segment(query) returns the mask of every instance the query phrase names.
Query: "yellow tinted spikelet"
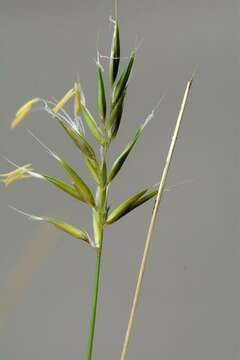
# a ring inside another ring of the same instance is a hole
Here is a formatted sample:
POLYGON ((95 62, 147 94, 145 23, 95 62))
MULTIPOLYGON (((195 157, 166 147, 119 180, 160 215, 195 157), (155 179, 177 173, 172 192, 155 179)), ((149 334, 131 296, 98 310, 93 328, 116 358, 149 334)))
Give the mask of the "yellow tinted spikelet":
POLYGON ((14 119, 11 124, 11 129, 14 129, 29 113, 32 109, 33 105, 41 99, 37 98, 34 98, 23 105, 17 112, 14 119))
POLYGON ((31 175, 30 173, 32 170, 31 164, 26 164, 26 165, 19 167, 16 169, 8 173, 2 174, 0 174, 1 179, 0 181, 3 182, 6 187, 7 187, 16 181, 31 177, 31 175))
POLYGON ((81 108, 81 90, 80 85, 79 83, 75 83, 74 88, 75 92, 74 109, 75 116, 79 114, 80 114, 81 108))
POLYGON ((63 108, 68 101, 75 95, 75 89, 73 88, 71 88, 63 97, 56 105, 52 110, 53 113, 56 113, 63 108))

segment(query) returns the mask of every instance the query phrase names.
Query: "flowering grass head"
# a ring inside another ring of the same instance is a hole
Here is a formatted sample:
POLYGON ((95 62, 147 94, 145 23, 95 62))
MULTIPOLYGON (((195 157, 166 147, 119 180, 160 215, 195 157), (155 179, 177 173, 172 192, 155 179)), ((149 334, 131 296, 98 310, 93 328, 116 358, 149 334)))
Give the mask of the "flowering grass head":
POLYGON ((109 165, 107 157, 111 144, 118 134, 122 118, 129 81, 135 59, 136 51, 132 51, 127 63, 120 74, 120 33, 118 19, 111 19, 114 28, 109 63, 109 100, 106 99, 106 92, 104 70, 100 60, 99 51, 97 55, 96 67, 98 96, 97 101, 99 120, 95 119, 86 104, 84 93, 79 82, 75 82, 72 88, 67 91, 60 101, 47 100, 36 97, 24 104, 17 112, 11 126, 13 130, 30 114, 36 104, 38 104, 37 110, 45 111, 52 118, 56 120, 74 144, 81 152, 87 168, 96 186, 95 195, 91 188, 72 166, 64 159, 56 154, 34 135, 37 140, 62 167, 69 177, 69 183, 45 174, 34 173, 30 164, 18 168, 7 174, 1 174, 2 181, 7 186, 18 180, 34 177, 40 178, 85 204, 92 210, 93 218, 93 242, 96 246, 101 247, 103 229, 108 225, 114 223, 137 207, 149 200, 157 194, 150 188, 145 188, 121 203, 111 211, 108 201, 108 191, 111 184, 123 166, 146 125, 153 116, 154 110, 138 128, 122 151, 117 157, 113 164, 109 165), (99 145, 100 157, 96 153, 86 133, 85 127, 99 145), (71 100, 73 104, 72 114, 68 113, 65 107, 71 100))

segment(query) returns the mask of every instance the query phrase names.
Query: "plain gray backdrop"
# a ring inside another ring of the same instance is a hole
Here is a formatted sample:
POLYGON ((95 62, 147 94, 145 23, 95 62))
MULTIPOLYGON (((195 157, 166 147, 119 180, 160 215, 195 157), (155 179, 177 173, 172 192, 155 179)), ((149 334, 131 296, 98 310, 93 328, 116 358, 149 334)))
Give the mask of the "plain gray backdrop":
MULTIPOLYGON (((154 118, 145 131, 118 177, 114 182, 110 195, 113 206, 147 184, 154 184, 159 180, 186 82, 197 67, 196 75, 167 184, 170 189, 164 197, 154 235, 142 293, 127 359, 202 360, 238 360, 240 355, 240 287, 239 280, 240 262, 239 225, 239 134, 239 2, 231 0, 131 0, 118 2, 122 41, 122 55, 126 58, 136 41, 141 43, 129 89, 119 136, 112 147, 111 162, 126 143, 136 128, 151 111, 162 95, 166 95, 154 118)), ((44 224, 32 222, 9 209, 9 204, 34 214, 55 216, 90 230, 91 216, 86 208, 45 183, 31 179, 14 185, 6 190, 1 186, 0 199, 0 356, 1 360, 47 360, 84 359, 89 325, 92 287, 96 254, 83 244, 44 224)), ((91 110, 96 114, 96 76, 94 60, 96 53, 96 41, 99 36, 99 50, 104 55, 108 55, 111 38, 110 16, 113 12, 112 0, 80 0, 1 0, 0 9, 0 152, 19 164, 32 163, 35 169, 53 176, 65 178, 62 170, 27 132, 26 127, 30 129, 61 156, 62 155, 90 181, 79 153, 56 123, 43 113, 34 113, 18 128, 11 133, 9 126, 17 108, 32 97, 59 98, 71 87, 78 72, 91 110)), ((137 210, 108 229, 104 245, 101 292, 98 310, 94 359, 119 359, 152 207, 152 203, 137 210)), ((11 166, 1 159, 0 163, 1 173, 10 170, 11 166)), ((102 63, 107 72, 108 61, 103 58, 102 63)))

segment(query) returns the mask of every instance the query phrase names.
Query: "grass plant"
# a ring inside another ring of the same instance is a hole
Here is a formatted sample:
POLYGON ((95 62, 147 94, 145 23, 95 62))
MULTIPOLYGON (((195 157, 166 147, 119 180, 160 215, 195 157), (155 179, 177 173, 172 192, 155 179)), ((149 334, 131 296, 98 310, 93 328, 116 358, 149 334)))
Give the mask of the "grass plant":
POLYGON ((88 207, 92 217, 92 235, 87 231, 59 219, 46 216, 37 216, 29 214, 21 210, 14 209, 34 220, 46 222, 69 235, 78 239, 85 243, 96 255, 95 278, 93 287, 92 308, 87 349, 87 359, 91 360, 93 356, 94 338, 96 323, 101 274, 101 267, 103 252, 104 235, 106 228, 110 226, 144 203, 157 196, 148 234, 132 309, 124 345, 121 360, 125 359, 131 330, 138 300, 153 228, 162 196, 180 125, 191 82, 188 82, 163 174, 158 191, 155 186, 145 186, 141 189, 136 189, 135 193, 127 199, 123 201, 114 209, 110 208, 108 195, 110 186, 124 166, 127 159, 146 126, 153 117, 155 109, 151 112, 137 129, 113 163, 109 164, 108 155, 112 144, 119 134, 120 127, 130 79, 136 55, 136 49, 131 50, 127 63, 121 68, 120 63, 121 58, 120 41, 120 34, 118 18, 115 13, 115 18, 111 20, 113 24, 113 34, 109 61, 108 76, 106 76, 103 67, 100 62, 101 56, 97 52, 96 67, 98 120, 94 118, 87 103, 81 84, 77 81, 60 101, 48 100, 36 96, 23 105, 17 112, 11 124, 12 129, 16 128, 33 110, 43 111, 60 125, 67 136, 80 151, 95 186, 94 192, 78 172, 74 169, 64 157, 58 155, 33 134, 31 133, 44 148, 59 164, 68 175, 69 181, 67 182, 48 174, 39 173, 29 164, 19 166, 11 162, 14 167, 12 171, 0 175, 3 183, 8 186, 18 180, 33 178, 41 179, 53 187, 57 188, 75 200, 88 207), (98 144, 99 154, 95 151, 91 141, 93 140, 98 144), (71 113, 65 109, 72 102, 73 107, 71 113))

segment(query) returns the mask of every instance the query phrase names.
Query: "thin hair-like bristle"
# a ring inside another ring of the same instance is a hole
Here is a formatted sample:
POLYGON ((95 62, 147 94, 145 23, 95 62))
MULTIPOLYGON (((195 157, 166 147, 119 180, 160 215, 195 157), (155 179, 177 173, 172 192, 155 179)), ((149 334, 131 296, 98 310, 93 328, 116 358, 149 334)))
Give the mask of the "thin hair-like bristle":
POLYGON ((161 97, 157 104, 147 116, 145 120, 142 125, 142 129, 143 128, 148 125, 150 121, 154 118, 155 114, 155 113, 159 107, 165 97, 166 93, 164 93, 161 97))
POLYGON ((20 214, 25 216, 30 220, 40 221, 44 221, 44 218, 42 217, 36 216, 32 214, 30 214, 15 207, 10 205, 8 205, 9 208, 15 211, 20 214))
POLYGON ((30 130, 28 128, 27 131, 41 146, 53 157, 57 160, 60 161, 60 158, 46 145, 30 130))
POLYGON ((21 167, 14 162, 9 159, 4 155, 2 154, 0 154, 0 157, 10 164, 17 168, 21 167))

